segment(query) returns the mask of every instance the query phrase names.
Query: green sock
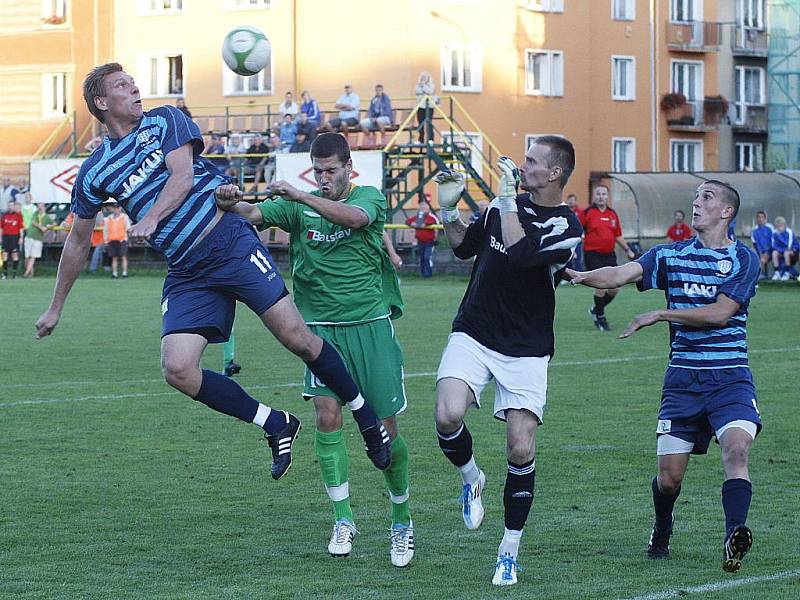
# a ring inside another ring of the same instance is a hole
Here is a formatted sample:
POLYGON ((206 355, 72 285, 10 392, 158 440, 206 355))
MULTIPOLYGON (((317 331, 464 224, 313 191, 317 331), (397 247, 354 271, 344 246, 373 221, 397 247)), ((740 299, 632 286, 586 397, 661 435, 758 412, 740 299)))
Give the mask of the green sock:
POLYGON ((321 469, 323 482, 329 497, 333 503, 335 520, 346 519, 353 523, 353 513, 350 505, 348 476, 349 472, 349 461, 346 447, 341 429, 334 432, 326 432, 316 431, 315 444, 315 449, 321 469))
POLYGON ((232 330, 229 340, 223 344, 223 369, 229 363, 234 361, 236 340, 235 339, 235 332, 232 330))
POLYGON ((392 443, 392 461, 387 469, 383 471, 384 476, 392 504, 392 524, 410 525, 411 521, 409 501, 408 449, 404 439, 399 433, 392 443))

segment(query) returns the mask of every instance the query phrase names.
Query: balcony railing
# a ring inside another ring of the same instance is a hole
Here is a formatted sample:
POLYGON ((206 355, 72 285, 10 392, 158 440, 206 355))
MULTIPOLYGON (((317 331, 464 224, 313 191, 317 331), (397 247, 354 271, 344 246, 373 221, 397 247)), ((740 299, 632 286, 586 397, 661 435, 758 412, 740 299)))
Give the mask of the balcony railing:
POLYGON ((768 129, 767 107, 763 105, 747 105, 741 104, 736 106, 736 120, 733 124, 734 129, 738 131, 756 133, 766 133, 768 129))
POLYGON ((767 31, 755 28, 736 25, 734 29, 732 37, 732 49, 734 53, 742 55, 759 56, 767 56, 769 48, 769 36, 767 31))
POLYGON ((676 22, 668 21, 666 25, 667 41, 668 48, 672 50, 695 52, 709 52, 718 51, 721 41, 721 24, 712 22, 696 21, 676 22))
POLYGON ((682 106, 666 111, 667 125, 669 129, 680 131, 711 131, 715 129, 726 116, 720 112, 720 106, 719 102, 706 101, 688 101, 682 106))

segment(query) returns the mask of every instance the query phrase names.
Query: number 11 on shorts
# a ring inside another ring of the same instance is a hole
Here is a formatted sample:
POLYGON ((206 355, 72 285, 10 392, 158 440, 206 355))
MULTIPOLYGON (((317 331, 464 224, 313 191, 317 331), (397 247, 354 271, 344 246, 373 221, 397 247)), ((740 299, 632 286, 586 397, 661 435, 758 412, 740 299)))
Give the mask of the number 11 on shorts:
POLYGON ((262 273, 266 274, 272 267, 270 263, 260 250, 257 249, 255 254, 250 254, 250 262, 256 265, 260 269, 262 273))

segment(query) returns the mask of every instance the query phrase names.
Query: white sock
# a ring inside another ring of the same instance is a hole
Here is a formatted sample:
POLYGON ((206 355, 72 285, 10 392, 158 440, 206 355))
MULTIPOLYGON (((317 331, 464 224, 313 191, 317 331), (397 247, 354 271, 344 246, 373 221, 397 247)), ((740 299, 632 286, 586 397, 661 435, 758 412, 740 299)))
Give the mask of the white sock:
POLYGON ((504 535, 499 547, 498 554, 500 556, 507 554, 511 555, 516 560, 523 531, 521 530, 511 530, 506 528, 504 531, 504 535))
POLYGON ((257 412, 252 422, 262 428, 263 428, 271 412, 271 408, 259 403, 258 407, 257 412))
POLYGON ((358 396, 350 402, 348 404, 351 410, 354 411, 358 410, 363 407, 365 401, 362 395, 358 393, 358 396))
POLYGON ((472 485, 477 482, 480 474, 480 471, 477 466, 477 465, 473 455, 465 465, 458 467, 458 469, 461 475, 463 483, 472 485))

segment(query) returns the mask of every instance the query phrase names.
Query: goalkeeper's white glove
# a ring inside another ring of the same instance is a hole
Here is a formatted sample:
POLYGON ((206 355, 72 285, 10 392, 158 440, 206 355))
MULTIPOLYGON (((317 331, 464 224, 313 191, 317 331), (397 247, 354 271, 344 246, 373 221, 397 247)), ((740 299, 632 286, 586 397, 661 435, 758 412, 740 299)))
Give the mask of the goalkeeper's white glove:
POLYGON ((498 157, 497 166, 501 174, 498 195, 498 207, 501 214, 513 212, 517 212, 516 198, 518 185, 520 180, 519 170, 514 162, 511 158, 504 156, 498 157))
POLYGON ((439 201, 441 218, 444 223, 450 223, 459 220, 460 214, 456 207, 465 188, 465 182, 464 175, 458 171, 446 170, 438 173, 434 179, 438 186, 438 197, 439 201))

